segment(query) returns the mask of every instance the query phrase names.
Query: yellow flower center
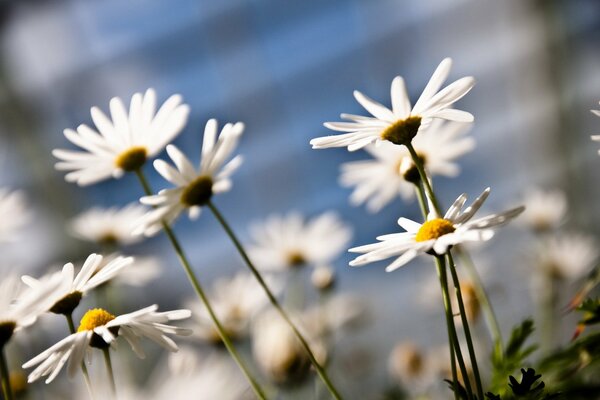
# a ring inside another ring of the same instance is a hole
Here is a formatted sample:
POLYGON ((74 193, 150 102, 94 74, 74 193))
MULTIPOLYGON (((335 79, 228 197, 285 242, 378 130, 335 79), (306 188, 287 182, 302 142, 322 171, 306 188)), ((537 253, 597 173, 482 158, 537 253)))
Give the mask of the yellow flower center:
POLYGON ((67 315, 71 315, 72 313, 79 304, 82 298, 83 293, 79 291, 75 291, 66 295, 55 303, 49 310, 51 312, 57 314, 67 315))
POLYGON ((417 116, 409 116, 408 118, 396 121, 385 129, 380 136, 382 140, 386 140, 397 145, 409 144, 416 135, 421 124, 421 117, 417 116))
POLYGON ((289 266, 295 267, 299 267, 305 264, 306 260, 302 253, 298 251, 291 251, 287 256, 287 262, 289 266))
POLYGON ((27 389, 28 384, 26 376, 23 372, 19 371, 11 371, 9 375, 10 385, 12 390, 15 395, 19 394, 23 394, 27 389))
POLYGON ((421 242, 439 238, 444 235, 454 232, 455 228, 453 224, 449 221, 441 218, 437 218, 429 221, 426 221, 417 232, 415 239, 417 242, 421 242))
POLYGON ((137 170, 142 167, 145 163, 147 159, 147 150, 145 147, 138 146, 132 147, 117 156, 115 160, 115 165, 120 168, 124 170, 129 172, 137 170))
POLYGON ((106 232, 101 236, 100 236, 98 240, 97 240, 100 245, 110 247, 114 247, 118 245, 119 243, 119 239, 117 235, 113 232, 106 232))
MULTIPOLYGON (((396 171, 402 178, 408 182, 416 184, 420 183, 420 175, 416 166, 410 156, 404 156, 396 163, 396 171)), ((425 166, 426 162, 426 156, 418 152, 417 155, 421 163, 425 166)))
POLYGON ((211 177, 206 175, 202 175, 193 180, 184 190, 179 200, 185 205, 190 207, 193 206, 203 206, 209 201, 213 193, 212 191, 213 181, 211 177))
POLYGON ((81 320, 77 332, 88 331, 93 331, 94 328, 105 325, 116 317, 105 310, 98 308, 87 311, 84 315, 81 320))

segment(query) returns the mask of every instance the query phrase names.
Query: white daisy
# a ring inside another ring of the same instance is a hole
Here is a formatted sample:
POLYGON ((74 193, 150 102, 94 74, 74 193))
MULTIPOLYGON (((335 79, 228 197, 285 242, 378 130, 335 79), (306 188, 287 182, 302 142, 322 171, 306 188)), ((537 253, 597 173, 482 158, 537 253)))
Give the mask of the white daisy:
POLYGON ((491 188, 487 188, 470 206, 462 210, 467 198, 466 194, 460 195, 442 218, 432 212, 425 223, 421 224, 405 218, 399 218, 398 223, 407 232, 384 235, 377 238, 379 242, 350 249, 349 252, 366 253, 349 262, 351 266, 359 266, 397 256, 396 260, 385 268, 388 273, 406 264, 417 256, 426 253, 440 255, 445 254, 452 245, 473 241, 485 241, 491 239, 494 233, 490 228, 502 225, 519 215, 525 207, 518 207, 499 214, 493 214, 486 217, 470 220, 479 209, 489 194, 491 188))
POLYGON ((450 108, 453 104, 469 92, 474 84, 474 79, 470 77, 464 77, 452 83, 440 91, 442 85, 448 76, 452 63, 451 58, 446 58, 439 65, 418 100, 412 109, 403 78, 398 76, 392 81, 391 90, 392 110, 364 95, 358 91, 354 91, 354 98, 374 117, 368 117, 346 114, 342 114, 341 118, 350 122, 328 122, 323 125, 329 129, 348 133, 311 139, 310 143, 314 149, 333 147, 348 147, 349 151, 354 151, 374 142, 389 141, 395 144, 409 144, 421 129, 425 127, 435 118, 464 122, 473 122, 473 116, 467 112, 450 108))
POLYGON ((82 318, 77 332, 60 341, 24 364, 23 369, 38 366, 28 377, 28 382, 32 382, 44 376, 48 376, 45 383, 50 383, 61 370, 67 361, 69 361, 68 372, 71 377, 82 363, 90 346, 102 349, 108 348, 119 336, 124 337, 138 357, 143 358, 145 357, 139 338, 148 338, 170 351, 176 352, 179 348, 168 335, 187 335, 192 334, 190 330, 168 325, 167 322, 189 318, 192 313, 188 310, 179 310, 164 312, 157 312, 158 306, 153 305, 134 312, 116 317, 103 309, 91 309, 82 318))
MULTIPOLYGON (((268 303, 268 299, 254 277, 249 274, 241 272, 230 278, 221 278, 215 282, 210 296, 211 304, 222 325, 230 338, 235 339, 240 339, 247 336, 250 320, 268 303)), ((194 335, 205 341, 212 343, 221 343, 221 338, 212 321, 205 306, 195 298, 186 302, 185 307, 191 309, 195 320, 194 328, 194 335)), ((267 284, 276 295, 281 289, 280 285, 272 279, 267 279, 267 284)))
POLYGON ((67 181, 77 183, 81 186, 88 185, 113 177, 118 178, 128 171, 134 171, 142 167, 147 159, 156 155, 179 134, 186 125, 190 107, 182 103, 182 96, 173 94, 156 113, 156 95, 154 89, 148 89, 145 94, 135 93, 132 97, 128 114, 122 100, 117 97, 110 99, 111 120, 97 107, 91 107, 91 117, 99 133, 84 124, 80 125, 76 131, 67 128, 64 132, 67 139, 85 151, 78 151, 55 149, 52 154, 62 161, 55 164, 58 170, 72 171, 65 176, 67 181))
POLYGON ((15 240, 15 233, 27 223, 30 219, 30 214, 26 208, 25 195, 20 191, 10 191, 6 189, 0 189, 0 219, 2 222, 0 225, 0 242, 9 242, 15 240))
MULTIPOLYGON (((156 257, 148 256, 135 256, 133 263, 126 268, 119 271, 120 272, 108 281, 112 285, 124 285, 129 286, 142 287, 159 276, 162 272, 160 262, 156 257)), ((101 264, 99 264, 95 273, 96 274, 103 269, 111 265, 114 260, 123 256, 117 253, 113 253, 105 256, 101 264)))
POLYGON ((112 246, 122 246, 136 243, 144 239, 139 235, 133 235, 132 233, 140 219, 146 214, 147 208, 136 203, 133 203, 121 208, 117 207, 106 208, 94 207, 76 216, 69 224, 69 230, 73 236, 82 240, 92 242, 98 244, 112 246))
MULTIPOLYGON (((591 138, 594 141, 600 141, 600 135, 592 135, 591 138)), ((592 113, 600 117, 600 110, 591 110, 592 113)), ((600 154, 600 149, 599 152, 600 154)))
MULTIPOLYGON (((364 148, 375 159, 349 162, 341 165, 340 183, 344 186, 355 188, 349 200, 354 205, 367 204, 367 209, 371 212, 377 212, 398 195, 406 200, 413 198, 415 194, 415 187, 413 183, 418 181, 419 176, 408 149, 404 146, 398 146, 388 142, 382 142, 379 146, 369 145, 364 148)), ((467 123, 460 123, 435 120, 428 128, 414 138, 412 144, 430 176, 439 175, 454 177, 458 175, 460 168, 454 161, 459 157, 472 150, 476 146, 473 138, 464 136, 473 124, 467 123)))
POLYGON ((162 226, 162 222, 170 223, 176 219, 180 213, 187 209, 190 218, 195 219, 200 215, 201 209, 211 198, 213 194, 229 191, 232 185, 230 177, 235 170, 241 165, 242 158, 239 154, 226 163, 228 159, 236 148, 244 129, 244 124, 240 122, 233 124, 226 124, 217 138, 217 121, 212 119, 207 122, 205 129, 199 170, 195 169, 187 157, 176 147, 172 145, 167 146, 167 152, 177 168, 177 170, 162 160, 155 160, 154 167, 165 179, 174 184, 175 188, 162 190, 156 195, 143 197, 139 200, 144 204, 155 207, 155 209, 147 213, 136 232, 150 236, 158 232, 162 226))
POLYGON ((13 274, 3 277, 0 283, 0 349, 9 341, 15 331, 33 324, 39 315, 47 311, 47 309, 53 305, 55 300, 54 293, 59 290, 65 287, 65 283, 57 275, 48 280, 47 284, 43 287, 31 289, 24 288, 17 276, 13 274))
POLYGON ((347 245, 352 235, 350 227, 343 222, 332 212, 328 212, 306 221, 299 213, 290 213, 284 216, 276 215, 271 216, 261 223, 251 225, 250 234, 255 243, 251 244, 248 248, 249 255, 259 268, 266 270, 278 271, 308 265, 316 266, 327 265, 336 258, 347 245))
POLYGON ((539 270, 548 276, 563 280, 575 280, 586 275, 594 265, 600 255, 597 240, 593 237, 578 233, 569 233, 548 237, 543 240, 536 250, 535 258, 532 260, 539 270))
POLYGON ((89 291, 111 280, 125 268, 132 264, 134 260, 133 257, 117 257, 101 269, 99 267, 103 260, 103 256, 96 254, 91 254, 87 258, 78 274, 75 276, 74 269, 74 265, 70 263, 65 264, 61 272, 57 273, 51 273, 38 280, 30 276, 24 275, 21 279, 28 286, 33 289, 38 290, 51 284, 56 279, 55 276, 59 276, 61 281, 66 283, 52 294, 54 300, 46 310, 58 314, 70 315, 78 305, 84 295, 89 291))
POLYGON ((568 205, 565 193, 559 190, 543 190, 534 188, 528 191, 525 196, 524 201, 526 208, 520 223, 535 231, 540 232, 547 231, 558 227, 565 221, 568 210, 568 205))

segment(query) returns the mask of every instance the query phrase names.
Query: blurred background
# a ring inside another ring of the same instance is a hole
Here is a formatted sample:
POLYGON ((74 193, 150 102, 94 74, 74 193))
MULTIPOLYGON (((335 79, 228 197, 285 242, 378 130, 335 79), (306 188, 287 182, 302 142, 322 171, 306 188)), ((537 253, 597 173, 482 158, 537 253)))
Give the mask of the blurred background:
MULTIPOLYGON (((600 2, 596 0, 412 1, 373 0, 281 1, 266 0, 178 1, 65 1, 3 0, 0 4, 0 186, 24 189, 35 217, 15 245, 2 248, 1 261, 28 273, 39 274, 49 266, 81 258, 89 249, 68 235, 65 222, 90 206, 126 205, 142 195, 133 175, 84 188, 64 182, 64 175, 53 169, 52 148, 72 148, 62 134, 63 129, 92 123, 89 111, 93 105, 107 111, 110 97, 119 96, 128 101, 133 93, 155 87, 160 102, 179 92, 192 110, 188 125, 175 142, 193 160, 198 161, 205 121, 216 117, 220 123, 242 121, 247 125, 239 150, 246 162, 234 176, 234 190, 214 199, 244 241, 248 240, 247 225, 271 214, 297 210, 310 217, 333 209, 354 228, 353 245, 371 243, 378 234, 398 231, 397 217, 419 218, 418 206, 397 199, 375 215, 349 204, 350 189, 338 186, 339 166, 342 162, 369 158, 364 152, 349 153, 344 149, 310 150, 309 139, 331 133, 321 125, 325 121, 338 121, 340 112, 365 114, 351 94, 355 88, 389 106, 389 85, 396 74, 404 76, 413 103, 444 56, 454 58, 450 81, 471 74, 478 84, 457 106, 474 114, 476 149, 459 160, 463 172, 457 179, 435 178, 436 188, 446 206, 463 191, 474 197, 489 185, 493 192, 482 213, 498 211, 520 203, 528 187, 563 189, 570 204, 568 226, 598 235, 600 160, 590 134, 600 134, 600 119, 588 112, 600 101, 600 2)), ((423 288, 436 275, 428 259, 420 260, 393 274, 385 274, 383 264, 349 269, 350 255, 342 254, 335 266, 338 279, 337 291, 358 296, 368 309, 368 323, 344 339, 346 363, 354 364, 356 398, 374 394, 389 383, 386 358, 397 341, 409 340, 425 347, 444 343, 446 335, 440 301, 424 307, 431 290, 423 288)), ((528 265, 524 261, 527 233, 517 227, 507 227, 489 244, 473 251, 505 332, 533 311, 528 265)), ((243 268, 240 258, 210 213, 204 213, 195 224, 182 217, 175 226, 202 280, 208 282, 243 268)), ((136 246, 136 254, 158 254, 164 264, 163 275, 131 301, 131 308, 157 302, 166 308, 175 307, 192 292, 166 240, 160 235, 136 246)), ((148 165, 147 172, 155 189, 168 186, 148 165)), ((333 378, 343 380, 346 372, 338 370, 333 378)))

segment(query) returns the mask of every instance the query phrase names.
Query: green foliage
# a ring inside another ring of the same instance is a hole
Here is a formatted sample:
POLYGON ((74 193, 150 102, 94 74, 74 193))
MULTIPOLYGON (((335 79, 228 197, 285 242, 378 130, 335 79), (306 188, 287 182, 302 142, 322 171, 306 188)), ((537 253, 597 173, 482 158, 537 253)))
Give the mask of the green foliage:
POLYGON ((549 400, 562 398, 561 394, 557 393, 548 393, 545 389, 545 382, 538 380, 541 378, 541 374, 536 375, 536 371, 530 367, 526 370, 522 368, 521 371, 522 377, 520 383, 513 375, 509 376, 509 381, 508 385, 512 393, 502 396, 490 392, 486 393, 486 399, 491 400, 549 400))
POLYGON ((591 325, 595 324, 600 323, 600 298, 594 298, 596 299, 587 298, 577 309, 577 310, 584 313, 583 317, 580 321, 580 324, 587 325, 591 325))
POLYGON ((492 360, 493 371, 491 385, 491 390, 501 395, 505 394, 507 390, 506 384, 506 377, 512 374, 524 365, 527 357, 537 349, 536 345, 525 346, 525 343, 534 331, 534 324, 531 319, 527 319, 514 328, 510 338, 503 353, 501 353, 496 349, 492 355, 492 360))

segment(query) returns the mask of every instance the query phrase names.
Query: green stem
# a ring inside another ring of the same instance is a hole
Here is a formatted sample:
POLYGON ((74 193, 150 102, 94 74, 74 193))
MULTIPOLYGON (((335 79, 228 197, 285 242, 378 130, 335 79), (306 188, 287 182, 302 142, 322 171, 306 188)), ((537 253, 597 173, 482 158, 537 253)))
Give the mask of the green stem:
MULTIPOLYGON (((84 378, 85 384, 91 399, 94 399, 94 396, 92 388, 91 382, 88 371, 86 364, 85 366, 85 361, 81 361, 81 368, 84 378)), ((72 314, 65 314, 68 324, 70 333, 75 335, 76 331, 72 316, 72 314)))
POLYGON ((447 253, 448 264, 451 274, 459 307, 460 315, 467 343, 471 365, 473 372, 475 378, 478 396, 479 400, 484 398, 482 385, 473 344, 463 299, 459 279, 450 249, 447 253))
POLYGON ((105 363, 110 384, 112 393, 113 399, 116 399, 117 395, 116 389, 116 385, 112 365, 111 359, 108 347, 102 349, 103 351, 105 363))
MULTIPOLYGON (((443 256, 436 256, 435 259, 438 276, 440 281, 446 317, 447 328, 449 337, 450 347, 454 347, 454 351, 456 352, 456 356, 463 379, 465 387, 467 391, 469 399, 474 399, 467 370, 465 365, 456 330, 454 323, 454 317, 449 292, 446 269, 445 260, 443 256)), ((453 378, 453 383, 455 390, 455 396, 457 395, 458 381, 456 368, 453 362, 452 368, 453 378)))
POLYGON ((481 279, 469 254, 462 246, 458 245, 454 249, 461 260, 462 264, 465 268, 470 280, 473 284, 476 297, 482 308, 485 318, 487 327, 494 343, 495 353, 502 360, 504 357, 504 351, 501 331, 498 320, 482 282, 481 279))
POLYGON ((424 220, 427 220, 428 210, 426 199, 423 187, 424 186, 420 183, 415 183, 415 185, 417 196, 418 201, 424 220))
POLYGON ((5 400, 14 400, 13 393, 11 388, 10 379, 10 375, 6 359, 4 348, 4 344, 0 349, 0 371, 2 379, 2 389, 3 395, 5 400))
POLYGON ((313 365, 321 379, 324 382, 332 396, 336 399, 341 399, 341 396, 333 384, 330 380, 326 371, 320 364, 315 357, 306 340, 281 306, 276 298, 268 287, 263 278, 252 262, 235 234, 229 225, 213 203, 209 201, 207 205, 220 223, 241 256, 252 273, 264 290, 271 303, 290 327, 306 351, 313 365))
MULTIPOLYGON (((256 396, 260 399, 266 399, 264 392, 258 383, 253 377, 235 348, 232 342, 215 313, 209 300, 195 274, 182 247, 179 242, 172 229, 163 220, 162 227, 175 251, 180 262, 190 282, 196 293, 206 308, 218 332, 223 343, 232 357, 244 374, 251 385, 256 396)), ((147 195, 152 195, 152 191, 142 171, 137 169, 136 174, 144 190, 147 195)))
POLYGON ((441 216, 441 209, 432 188, 426 173, 422 162, 411 143, 405 144, 411 155, 412 160, 416 167, 419 173, 420 179, 426 191, 429 198, 433 205, 436 212, 441 216))

